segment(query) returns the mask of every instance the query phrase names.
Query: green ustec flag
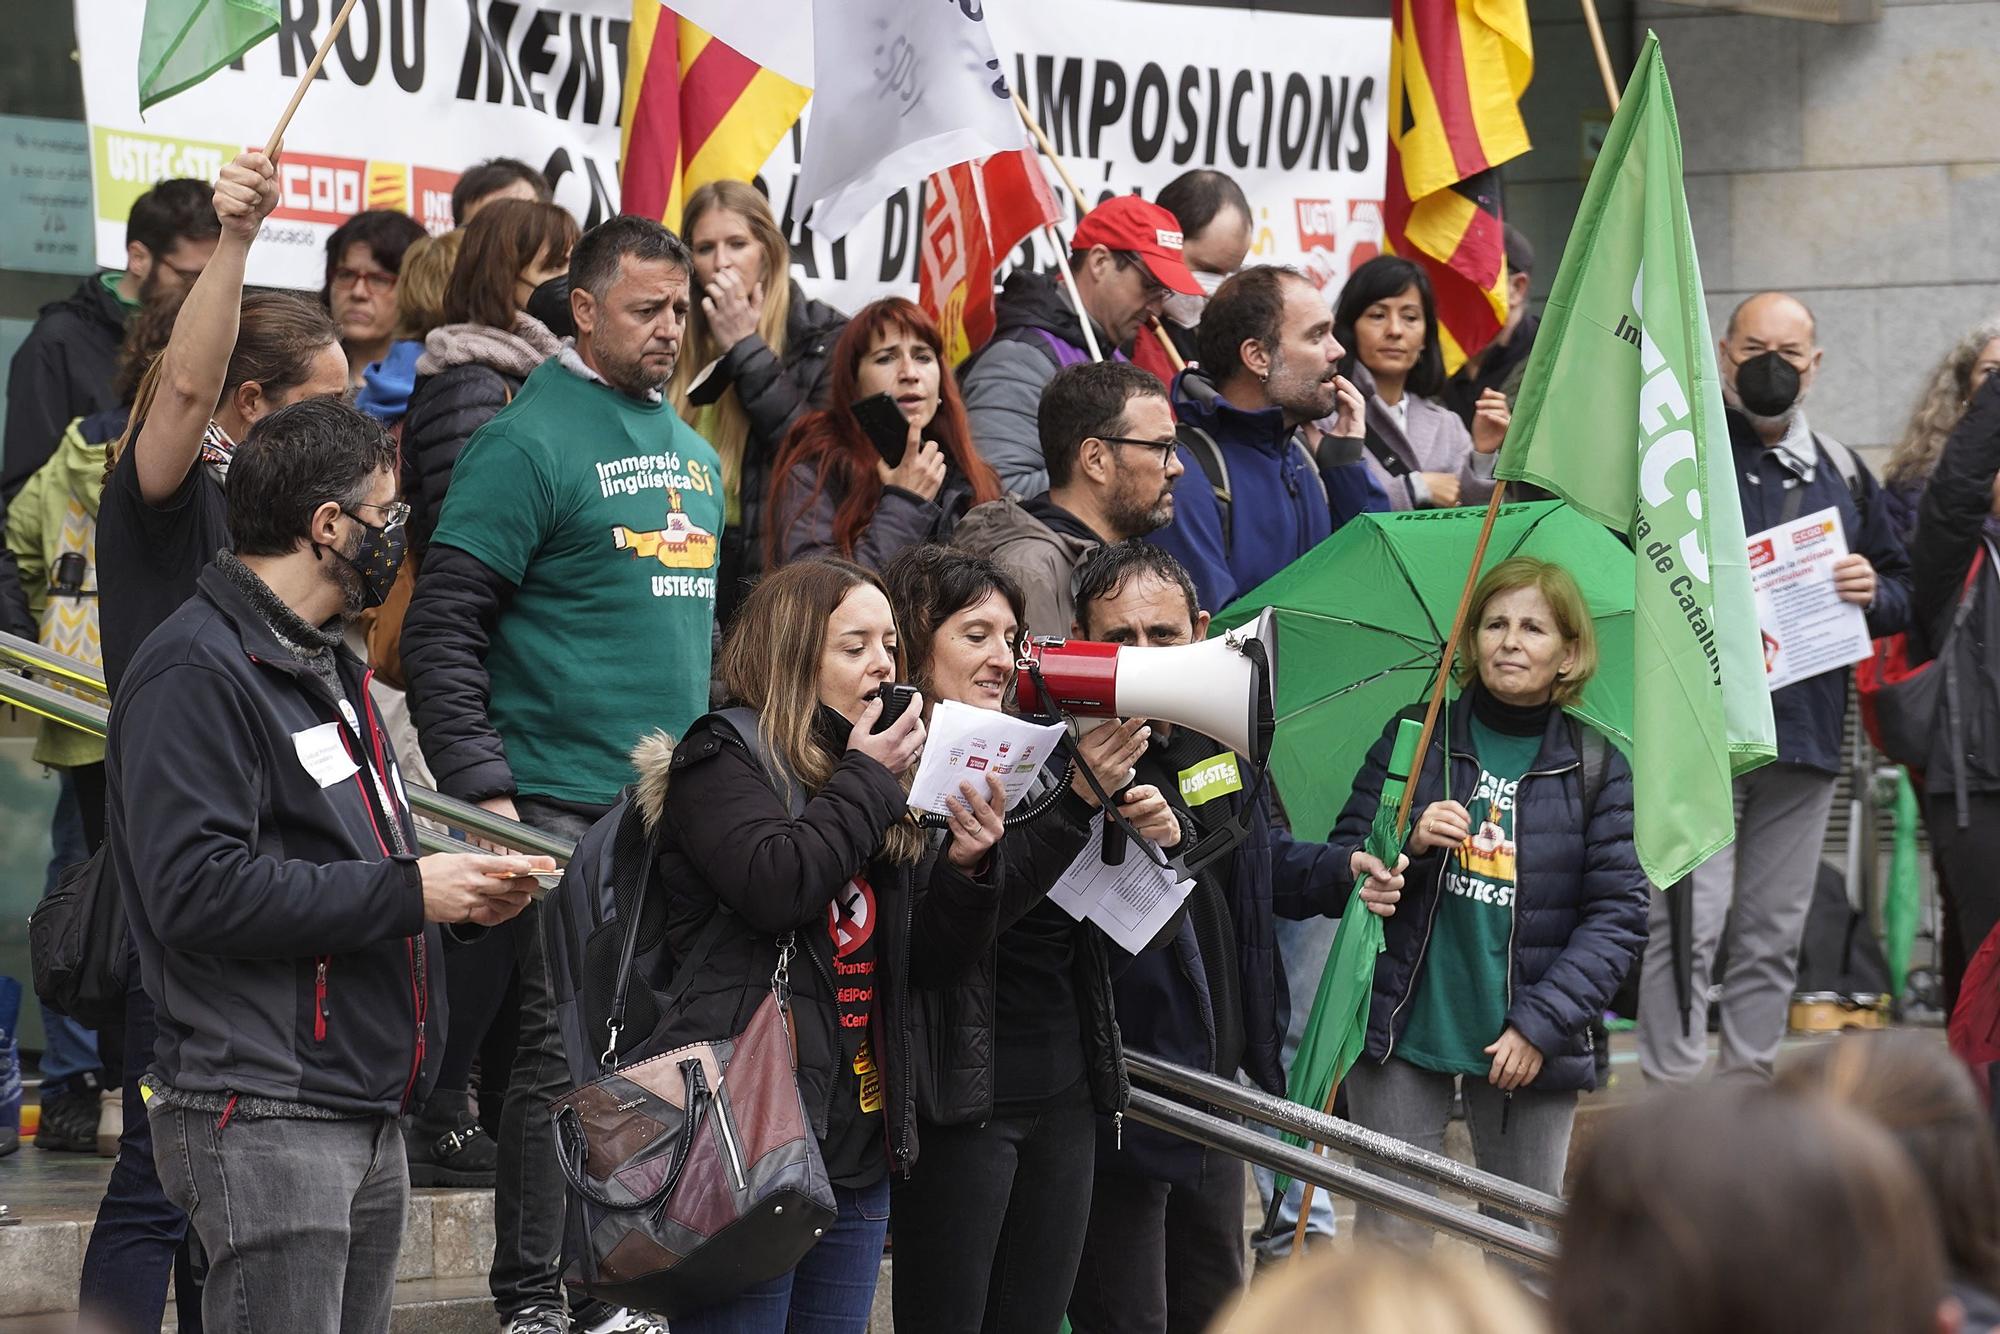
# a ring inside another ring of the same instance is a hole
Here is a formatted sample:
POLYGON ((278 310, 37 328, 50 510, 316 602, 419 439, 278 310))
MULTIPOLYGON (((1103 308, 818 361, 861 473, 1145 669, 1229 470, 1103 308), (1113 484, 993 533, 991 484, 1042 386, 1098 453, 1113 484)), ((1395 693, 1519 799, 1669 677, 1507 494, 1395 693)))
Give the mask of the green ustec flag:
POLYGON ((1633 747, 1635 842, 1639 861, 1655 885, 1668 886, 1733 838, 1731 779, 1775 756, 1774 730, 1723 402, 1683 186, 1681 148, 1672 96, 1656 36, 1649 35, 1590 179, 1555 280, 1497 469, 1498 475, 1547 488, 1599 523, 1626 534, 1635 553, 1633 747))
POLYGON ((146 0, 138 69, 138 98, 141 111, 196 84, 243 55, 252 46, 278 30, 278 0, 146 0))

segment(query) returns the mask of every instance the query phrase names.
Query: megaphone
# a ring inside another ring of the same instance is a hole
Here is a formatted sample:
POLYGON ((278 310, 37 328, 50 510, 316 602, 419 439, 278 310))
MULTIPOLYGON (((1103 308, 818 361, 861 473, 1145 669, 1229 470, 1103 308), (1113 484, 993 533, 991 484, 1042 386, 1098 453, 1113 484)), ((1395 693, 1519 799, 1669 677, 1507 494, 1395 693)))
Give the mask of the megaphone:
POLYGON ((1115 717, 1136 717, 1183 726, 1216 739, 1258 764, 1267 760, 1273 731, 1277 648, 1274 612, 1267 607, 1256 620, 1213 639, 1175 647, 1141 647, 1055 638, 1032 638, 1023 645, 1017 678, 1017 701, 1023 712, 1046 715, 1063 711, 1075 717, 1084 732, 1115 717))

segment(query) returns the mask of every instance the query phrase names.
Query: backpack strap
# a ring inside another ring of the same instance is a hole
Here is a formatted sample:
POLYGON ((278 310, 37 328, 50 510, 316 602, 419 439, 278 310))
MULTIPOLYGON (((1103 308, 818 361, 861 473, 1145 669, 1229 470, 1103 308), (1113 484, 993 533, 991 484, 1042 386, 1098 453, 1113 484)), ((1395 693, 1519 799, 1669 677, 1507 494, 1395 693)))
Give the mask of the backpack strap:
POLYGON ((758 715, 754 709, 738 706, 717 711, 711 716, 725 723, 729 730, 750 753, 764 771, 773 788, 786 803, 793 820, 803 815, 805 801, 803 786, 792 777, 781 762, 772 754, 758 724, 758 715))
POLYGON ((1183 419, 1177 426, 1177 436, 1180 444, 1190 451, 1206 476, 1218 507, 1226 552, 1233 544, 1233 500, 1229 467, 1217 440, 1207 430, 1183 419))
POLYGON ((1594 811, 1607 779, 1611 748, 1609 740, 1594 727, 1572 717, 1571 721, 1580 758, 1583 789, 1583 811, 1586 823, 1594 811))
POLYGON ((1325 480, 1320 471, 1318 461, 1313 452, 1305 445, 1301 432, 1295 431, 1289 439, 1289 450, 1297 455, 1305 471, 1317 487, 1324 503, 1328 505, 1330 515, 1330 497, 1325 480))
POLYGON ((1848 447, 1833 438, 1812 431, 1812 438, 1820 451, 1833 465, 1841 477, 1858 509, 1862 505, 1864 496, 1861 480, 1861 465, 1858 459, 1848 447))

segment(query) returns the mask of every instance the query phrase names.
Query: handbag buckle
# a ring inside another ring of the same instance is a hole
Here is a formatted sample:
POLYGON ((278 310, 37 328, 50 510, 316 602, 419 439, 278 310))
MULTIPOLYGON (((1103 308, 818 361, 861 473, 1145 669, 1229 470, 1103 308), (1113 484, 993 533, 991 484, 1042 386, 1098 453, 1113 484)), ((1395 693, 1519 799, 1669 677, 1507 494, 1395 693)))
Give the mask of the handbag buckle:
POLYGON ((607 1046, 600 1059, 601 1069, 610 1070, 616 1068, 616 1049, 619 1036, 623 1027, 617 1019, 608 1020, 609 1040, 607 1046))

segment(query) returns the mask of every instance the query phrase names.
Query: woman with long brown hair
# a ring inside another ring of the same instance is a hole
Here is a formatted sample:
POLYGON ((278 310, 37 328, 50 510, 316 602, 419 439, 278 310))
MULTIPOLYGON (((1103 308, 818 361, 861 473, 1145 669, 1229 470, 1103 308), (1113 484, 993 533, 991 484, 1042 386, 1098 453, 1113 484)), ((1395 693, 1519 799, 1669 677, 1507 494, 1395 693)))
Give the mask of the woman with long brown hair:
POLYGON ((773 475, 766 542, 768 563, 775 565, 809 555, 834 554, 880 570, 901 551, 929 542, 945 542, 967 508, 1003 495, 998 477, 973 446, 963 404, 936 326, 913 302, 887 297, 855 314, 834 349, 832 382, 827 409, 800 420, 785 445, 773 475), (889 393, 908 426, 901 460, 893 468, 872 444, 852 409, 856 402, 889 393))
POLYGON ((673 1316, 675 1334, 813 1329, 830 1334, 864 1334, 889 1219, 889 1174, 906 1170, 917 1153, 910 1030, 913 988, 952 984, 992 938, 998 895, 997 855, 1003 809, 996 779, 984 794, 963 783, 943 838, 926 838, 909 812, 906 787, 924 738, 920 698, 880 731, 884 691, 905 669, 895 618, 880 578, 846 561, 813 560, 772 572, 749 595, 722 651, 721 677, 731 701, 754 712, 768 768, 727 716, 708 715, 673 746, 656 737, 634 755, 641 774, 640 800, 661 846, 658 868, 671 953, 690 974, 672 979, 682 998, 657 1042, 662 1050, 739 1033, 787 957, 798 1089, 838 1206, 837 1219, 793 1270, 706 1308, 673 1316))
POLYGON ((1964 417, 1974 394, 2000 366, 2000 319, 1987 319, 1966 333, 1934 367, 1927 380, 1901 436, 1882 471, 1882 485, 1897 534, 1907 547, 1914 535, 1920 499, 1951 433, 1964 417))
POLYGON ((790 275, 790 249, 764 195, 744 181, 718 180, 696 189, 683 210, 682 234, 694 255, 694 296, 682 349, 667 393, 681 415, 722 457, 726 513, 717 596, 717 616, 726 626, 745 592, 763 568, 763 510, 775 456, 795 422, 826 401, 830 371, 829 355, 846 317, 836 309, 807 297, 790 275))

